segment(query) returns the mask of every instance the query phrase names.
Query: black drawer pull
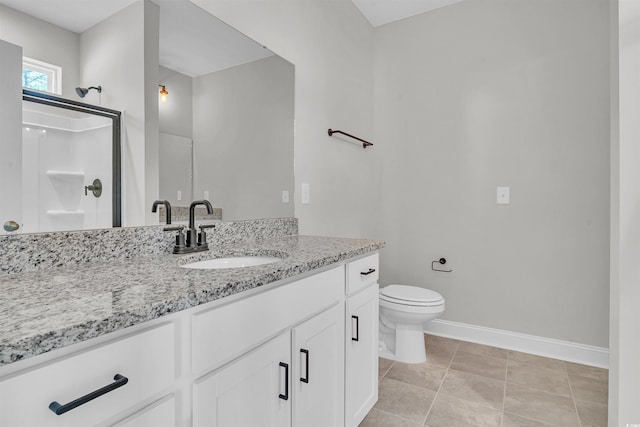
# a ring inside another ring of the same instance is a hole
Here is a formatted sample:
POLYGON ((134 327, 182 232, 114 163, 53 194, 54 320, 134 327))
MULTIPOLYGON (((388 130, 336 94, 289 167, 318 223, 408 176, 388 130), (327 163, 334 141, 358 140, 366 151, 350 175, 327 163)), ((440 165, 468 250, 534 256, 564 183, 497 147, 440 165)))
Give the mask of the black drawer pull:
POLYGON ((285 368, 285 393, 283 394, 279 394, 279 398, 283 400, 288 400, 289 398, 289 391, 288 387, 289 377, 289 365, 283 362, 279 362, 279 366, 285 368))
POLYGON ((354 338, 352 333, 352 341, 359 341, 359 317, 354 315, 352 315, 352 319, 355 319, 356 321, 356 325, 355 329, 356 333, 356 337, 354 338))
POLYGON ((54 401, 50 403, 49 408, 52 411, 57 415, 61 415, 84 404, 101 396, 127 384, 128 378, 116 373, 114 377, 114 382, 110 384, 83 396, 64 405, 54 401))
POLYGON ((371 268, 366 272, 362 272, 359 274, 366 276, 371 274, 375 272, 376 270, 371 268))
POLYGON ((305 383, 309 383, 309 351, 306 349, 300 349, 300 353, 304 354, 306 358, 305 369, 305 377, 300 377, 300 381, 305 383))

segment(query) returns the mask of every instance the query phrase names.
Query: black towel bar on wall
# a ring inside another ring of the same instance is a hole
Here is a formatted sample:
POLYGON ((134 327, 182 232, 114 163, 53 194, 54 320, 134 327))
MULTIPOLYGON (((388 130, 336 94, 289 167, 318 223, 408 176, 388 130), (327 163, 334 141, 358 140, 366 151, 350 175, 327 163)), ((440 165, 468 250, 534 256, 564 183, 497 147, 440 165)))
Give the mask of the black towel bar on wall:
POLYGON ((345 132, 338 130, 336 130, 328 129, 328 135, 331 136, 335 133, 336 134, 341 134, 357 140, 361 142, 362 142, 363 148, 365 148, 368 146, 373 146, 374 144, 345 132))

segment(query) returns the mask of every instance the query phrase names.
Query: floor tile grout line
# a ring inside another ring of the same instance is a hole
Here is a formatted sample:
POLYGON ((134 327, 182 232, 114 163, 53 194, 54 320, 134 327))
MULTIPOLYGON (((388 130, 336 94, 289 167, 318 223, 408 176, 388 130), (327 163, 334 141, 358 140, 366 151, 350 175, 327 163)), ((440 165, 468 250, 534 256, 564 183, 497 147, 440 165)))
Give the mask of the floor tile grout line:
POLYGON ((392 362, 389 366, 379 378, 379 381, 386 377, 387 374, 395 364, 396 362, 390 359, 386 359, 386 360, 390 360, 392 362))
MULTIPOLYGON (((561 361, 561 365, 556 368, 535 360, 522 360, 514 359, 511 351, 506 354, 506 358, 500 358, 486 354, 482 354, 466 351, 457 339, 455 345, 448 348, 454 347, 446 367, 442 365, 433 365, 445 370, 443 374, 422 423, 422 427, 426 426, 427 421, 432 412, 436 402, 439 398, 445 382, 452 371, 488 380, 499 381, 495 378, 483 376, 473 372, 460 371, 452 368, 456 357, 464 353, 482 357, 506 360, 506 364, 504 372, 503 395, 502 409, 500 413, 499 426, 503 427, 505 420, 506 394, 508 384, 526 389, 556 396, 570 399, 576 416, 577 426, 585 426, 578 411, 577 406, 577 401, 591 403, 592 399, 576 399, 570 375, 590 380, 601 382, 600 378, 594 375, 583 375, 582 371, 570 374, 566 361, 561 361), (511 361, 515 363, 544 371, 554 371, 565 377, 569 386, 569 395, 554 393, 524 384, 515 383, 508 381, 511 361)), ((417 424, 419 420, 407 418, 401 415, 378 409, 382 413, 417 424)), ((385 379, 392 380, 387 376, 397 362, 390 360, 390 364, 380 376, 380 380, 385 379)), ((513 413, 513 416, 521 417, 528 420, 540 422, 551 427, 555 425, 538 419, 513 413)), ((446 348, 448 346, 443 343, 440 347, 446 348)), ((419 387, 418 384, 404 383, 419 387)), ((442 396, 447 396, 447 392, 443 392, 442 396)), ((464 402, 465 399, 458 398, 464 402)), ((420 387, 432 390, 427 387, 420 387)), ((394 380, 403 383, 399 380, 394 380)))
POLYGON ((582 421, 579 413, 577 409, 577 406, 575 396, 573 392, 573 387, 570 380, 567 368, 566 363, 563 363, 565 373, 569 387, 571 398, 578 422, 579 426, 582 427, 582 421))
POLYGON ((414 423, 415 421, 401 415, 400 415, 393 413, 377 408, 372 408, 372 410, 374 409, 385 414, 394 418, 397 418, 414 423))
POLYGON ((560 427, 555 424, 551 424, 546 421, 541 420, 527 416, 510 412, 510 414, 517 416, 517 417, 525 419, 531 421, 535 421, 535 422, 544 424, 545 426, 554 427, 560 427))
MULTIPOLYGON (((570 399, 574 405, 574 409, 576 410, 576 414, 579 422, 579 427, 582 427, 582 424, 580 420, 579 416, 577 412, 577 408, 575 405, 575 400, 571 397, 566 396, 548 392, 542 391, 538 389, 523 385, 515 383, 508 382, 507 384, 515 385, 516 386, 525 388, 532 391, 564 398, 566 399, 570 399)), ((519 417, 524 418, 535 421, 545 423, 543 424, 551 425, 555 426, 555 424, 550 424, 549 422, 539 419, 513 412, 510 413, 519 417)))
POLYGON ((500 427, 503 427, 504 421, 505 408, 506 400, 506 394, 507 382, 509 365, 510 365, 512 351, 510 349, 507 353, 507 365, 506 367, 507 373, 505 376, 505 380, 503 394, 503 403, 502 407, 501 416, 500 427))
POLYGON ((504 413, 506 398, 506 391, 508 374, 509 364, 509 357, 508 357, 510 353, 508 353, 507 356, 507 361, 505 369, 505 373, 503 389, 503 395, 502 410, 500 416, 500 427, 502 427, 504 422, 504 413))
MULTIPOLYGON (((458 342, 449 362, 448 366, 437 390, 422 423, 422 426, 425 426, 428 418, 439 395, 441 389, 448 374, 459 347, 459 342, 458 342)), ((428 348, 425 341, 425 348, 428 348)))
MULTIPOLYGON (((375 405, 374 407, 375 409, 398 418, 414 423, 418 423, 420 421, 417 421, 406 416, 404 416, 398 413, 393 413, 388 411, 382 410, 379 408, 375 408, 375 405)), ((421 388, 423 387, 417 386, 414 384, 406 383, 402 381, 396 380, 392 378, 384 378, 388 381, 391 381, 399 383, 413 387, 421 388)))
POLYGON ((465 371, 451 367, 446 369, 463 374, 479 378, 480 379, 497 382, 506 382, 506 378, 505 380, 498 379, 491 377, 472 372, 465 371))
MULTIPOLYGON (((507 378, 508 383, 513 385, 523 387, 532 390, 543 392, 547 394, 553 394, 553 395, 571 399, 572 398, 571 391, 568 395, 555 391, 550 391, 540 386, 532 386, 527 383, 523 383, 512 380, 510 382, 507 378)), ((567 379, 567 384, 569 384, 568 377, 567 379)), ((536 376, 537 379, 541 377, 536 376)), ((560 374, 558 371, 556 374, 560 374)))
POLYGON ((509 359, 505 358, 498 357, 485 354, 481 354, 469 352, 464 350, 460 350, 460 352, 466 354, 464 355, 469 355, 479 357, 494 359, 494 360, 507 361, 507 363, 509 359))
POLYGON ((541 388, 532 387, 528 385, 517 383, 511 381, 507 381, 507 383, 518 387, 526 388, 526 389, 551 395, 564 398, 573 400, 572 396, 569 396, 544 390, 540 389, 541 388))

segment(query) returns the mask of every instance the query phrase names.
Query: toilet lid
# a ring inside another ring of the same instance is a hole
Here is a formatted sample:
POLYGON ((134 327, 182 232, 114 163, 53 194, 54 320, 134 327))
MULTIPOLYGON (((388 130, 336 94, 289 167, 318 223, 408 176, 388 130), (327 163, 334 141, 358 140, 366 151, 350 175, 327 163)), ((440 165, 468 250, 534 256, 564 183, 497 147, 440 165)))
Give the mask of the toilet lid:
POLYGON ((379 290, 382 297, 388 297, 384 299, 392 299, 409 303, 419 303, 424 304, 429 303, 431 304, 443 301, 442 295, 434 291, 414 286, 391 284, 379 290))

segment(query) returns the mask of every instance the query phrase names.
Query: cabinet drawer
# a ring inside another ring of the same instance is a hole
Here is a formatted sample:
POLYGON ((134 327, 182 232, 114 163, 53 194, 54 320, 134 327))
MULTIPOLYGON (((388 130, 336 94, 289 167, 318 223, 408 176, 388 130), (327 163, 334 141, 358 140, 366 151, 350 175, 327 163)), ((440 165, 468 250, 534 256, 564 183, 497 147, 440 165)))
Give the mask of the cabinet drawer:
POLYGON ((0 425, 4 427, 33 426, 92 426, 115 416, 119 413, 172 386, 175 380, 175 333, 173 323, 154 328, 29 371, 0 382, 0 425), (63 414, 57 416, 48 406, 54 401, 64 405, 90 393, 116 382, 114 377, 117 373, 129 380, 125 384, 63 414))
POLYGON ((166 397, 152 404, 113 426, 114 427, 176 427, 175 412, 175 397, 173 396, 166 397))
POLYGON ((347 283, 346 291, 347 295, 351 295, 369 285, 377 282, 379 275, 379 256, 377 253, 354 261, 347 264, 347 283))
POLYGON ((216 368, 225 362, 237 357, 261 342, 300 321, 344 299, 344 267, 337 267, 331 270, 284 285, 260 294, 222 306, 217 307, 195 314, 192 319, 193 371, 197 373, 216 368))

